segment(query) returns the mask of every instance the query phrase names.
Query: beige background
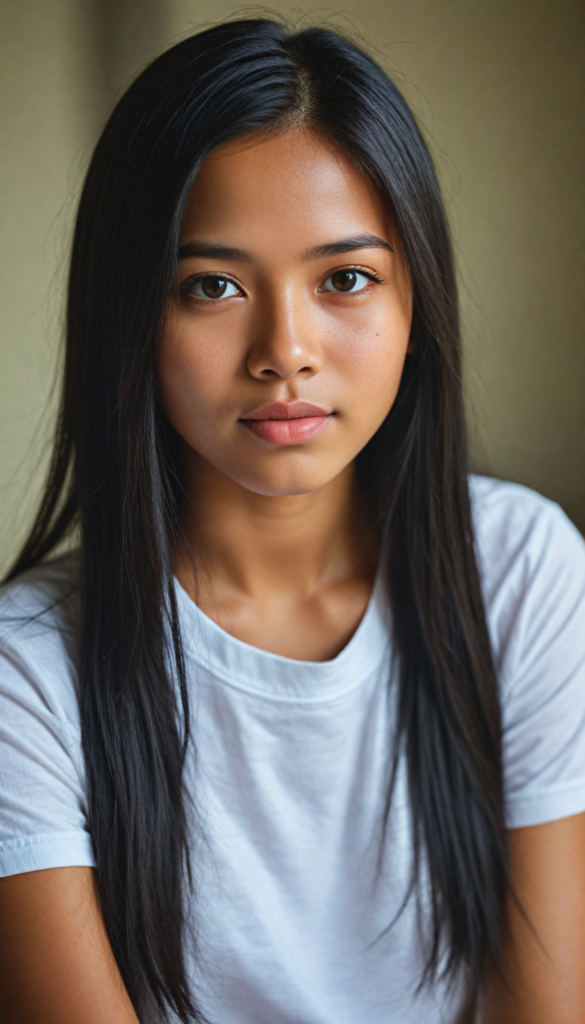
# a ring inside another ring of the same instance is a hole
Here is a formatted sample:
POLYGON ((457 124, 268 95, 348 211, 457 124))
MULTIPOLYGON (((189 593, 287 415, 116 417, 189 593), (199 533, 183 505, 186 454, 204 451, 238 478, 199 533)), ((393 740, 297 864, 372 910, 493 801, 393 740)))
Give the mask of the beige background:
MULTIPOLYGON (((494 474, 526 483, 561 503, 581 529, 585 531, 585 370, 583 269, 585 246, 584 151, 585 5, 574 0, 353 0, 343 4, 344 17, 311 3, 304 4, 305 17, 346 25, 363 37, 398 80, 425 129, 439 167, 455 238, 460 267, 471 419, 476 462, 494 474)), ((166 43, 237 8, 209 0, 0 0, 0 566, 14 553, 41 482, 50 436, 61 331, 63 286, 72 218, 83 171, 103 119, 125 82, 166 43)), ((290 3, 274 2, 270 7, 287 15, 302 16, 290 3)))

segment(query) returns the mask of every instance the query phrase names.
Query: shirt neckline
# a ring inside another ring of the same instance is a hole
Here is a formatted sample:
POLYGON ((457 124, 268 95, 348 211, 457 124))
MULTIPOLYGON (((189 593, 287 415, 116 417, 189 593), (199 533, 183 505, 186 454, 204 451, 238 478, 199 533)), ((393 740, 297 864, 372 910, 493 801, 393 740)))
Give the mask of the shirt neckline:
POLYGON ((203 612, 175 579, 177 598, 181 619, 183 645, 188 659, 224 684, 268 700, 316 703, 336 698, 360 685, 378 669, 383 659, 389 656, 389 607, 381 574, 378 570, 364 615, 352 637, 335 658, 318 662, 293 659, 255 647, 231 635, 203 612))

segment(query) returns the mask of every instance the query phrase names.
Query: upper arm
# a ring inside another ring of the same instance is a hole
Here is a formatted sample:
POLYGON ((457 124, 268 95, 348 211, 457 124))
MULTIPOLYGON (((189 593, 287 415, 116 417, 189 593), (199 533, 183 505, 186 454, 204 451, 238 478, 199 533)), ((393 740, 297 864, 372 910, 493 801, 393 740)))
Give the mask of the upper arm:
POLYGON ((96 893, 93 870, 88 867, 68 867, 23 873, 0 879, 0 1017, 5 1024, 137 1024, 138 1020, 130 1002, 109 944, 96 893))
POLYGON ((504 969, 507 985, 498 982, 492 971, 484 984, 482 1024, 585 1024, 585 746, 585 544, 560 510, 527 494, 510 505, 500 548, 493 547, 493 564, 484 569, 489 579, 488 605, 501 686, 503 729, 503 764, 506 820, 510 831, 511 885, 526 916, 510 896, 506 913, 508 929, 504 941, 504 969))
POLYGON ((482 995, 482 1024, 585 1024, 585 813, 530 827, 510 831, 511 869, 511 885, 523 910, 509 897, 507 911, 507 932, 504 942, 504 965, 505 985, 498 981, 493 971, 486 981, 482 995))
POLYGON ((585 546, 583 539, 558 509, 545 505, 528 538, 523 538, 503 577, 499 593, 492 596, 491 618, 500 673, 503 734, 503 759, 506 819, 510 830, 568 818, 585 810, 585 546))
POLYGON ((87 816, 83 758, 74 662, 67 645, 68 612, 65 603, 52 601, 51 594, 36 596, 32 587, 22 584, 3 594, 0 604, 0 841, 0 880, 0 1021, 10 1024, 137 1024, 107 938, 94 883, 93 856, 87 816))

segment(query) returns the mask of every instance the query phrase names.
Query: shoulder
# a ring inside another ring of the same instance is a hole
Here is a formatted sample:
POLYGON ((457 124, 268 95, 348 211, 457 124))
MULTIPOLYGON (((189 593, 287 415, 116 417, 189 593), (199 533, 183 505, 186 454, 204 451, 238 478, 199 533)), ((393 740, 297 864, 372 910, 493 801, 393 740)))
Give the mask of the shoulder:
POLYGON ((505 620, 517 617, 522 608, 538 614, 538 609, 549 608, 556 597, 567 615, 572 608, 582 607, 585 600, 585 540, 559 506, 527 487, 485 477, 474 476, 469 480, 479 562, 488 616, 497 633, 501 633, 505 620))
POLYGON ((534 698, 539 689, 550 689, 554 683, 572 673, 573 688, 585 687, 585 541, 559 506, 531 490, 518 485, 477 477, 472 479, 471 488, 478 554, 488 621, 505 699, 515 692, 534 698))
POLYGON ((77 556, 75 552, 61 555, 24 572, 14 580, 0 587, 0 638, 3 636, 8 623, 21 617, 29 618, 41 615, 49 619, 56 617, 51 615, 53 609, 57 609, 75 592, 77 585, 77 556))
POLYGON ((74 555, 65 555, 28 571, 0 590, 0 700, 39 703, 56 714, 77 720, 77 683, 76 660, 77 638, 77 592, 76 573, 77 561, 74 555))
POLYGON ((93 857, 87 825, 84 764, 78 695, 77 650, 77 599, 74 562, 69 558, 60 558, 31 570, 0 591, 0 810, 0 876, 59 867, 93 864, 93 857))
POLYGON ((511 560, 519 557, 531 564, 539 562, 543 554, 552 549, 557 558, 569 554, 585 564, 585 542, 575 527, 558 505, 534 491, 521 485, 482 476, 470 476, 470 492, 480 560, 484 573, 493 575, 495 566, 503 566, 511 560))
POLYGON ((525 487, 475 477, 471 484, 477 544, 488 619, 500 683, 503 726, 504 775, 507 819, 510 827, 534 825, 582 812, 585 808, 585 541, 558 506, 525 487))

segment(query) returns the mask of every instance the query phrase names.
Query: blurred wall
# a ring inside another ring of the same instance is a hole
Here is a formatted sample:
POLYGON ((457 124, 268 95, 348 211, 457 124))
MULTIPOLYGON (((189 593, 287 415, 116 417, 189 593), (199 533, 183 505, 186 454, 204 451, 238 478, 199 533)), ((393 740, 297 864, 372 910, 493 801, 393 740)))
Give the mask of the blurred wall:
POLYGON ((0 0, 0 567, 4 568, 21 538, 43 478, 55 407, 54 384, 61 329, 63 288, 73 206, 85 159, 103 107, 100 63, 94 50, 91 10, 75 0, 0 0))
MULTIPOLYGON (((585 531, 585 289, 582 284, 585 247, 584 127, 585 7, 574 0, 345 0, 340 17, 311 2, 304 4, 304 20, 330 21, 361 35, 397 80, 419 118, 432 147, 443 184, 459 261, 471 423, 476 465, 492 473, 526 483, 561 503, 580 528, 585 531)), ((136 71, 169 42, 238 9, 216 0, 14 0, 0 0, 0 191, 0 564, 13 553, 42 478, 54 404, 51 392, 58 358, 64 273, 75 200, 86 161, 108 108, 136 71)), ((275 0, 271 9, 302 20, 294 5, 275 0)))

